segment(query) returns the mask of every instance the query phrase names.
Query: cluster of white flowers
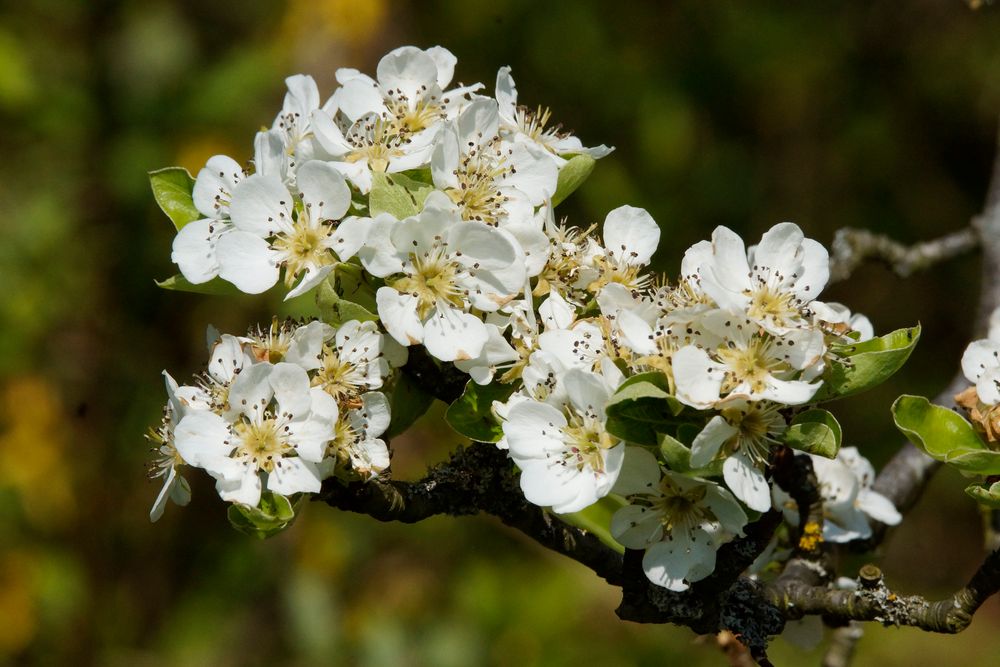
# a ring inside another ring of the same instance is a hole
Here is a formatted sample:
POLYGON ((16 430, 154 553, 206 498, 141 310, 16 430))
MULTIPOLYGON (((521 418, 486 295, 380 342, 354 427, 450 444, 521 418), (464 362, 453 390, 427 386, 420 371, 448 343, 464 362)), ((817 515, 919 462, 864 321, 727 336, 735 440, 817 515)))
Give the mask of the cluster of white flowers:
POLYGON ((185 465, 205 469, 217 482, 217 489, 222 499, 256 507, 264 489, 282 495, 320 491, 321 481, 342 471, 349 478, 369 479, 389 466, 389 451, 381 437, 390 424, 389 400, 380 390, 392 370, 406 362, 406 351, 381 335, 374 323, 351 320, 336 328, 317 321, 300 326, 285 322, 243 337, 211 335, 208 369, 192 385, 180 386, 165 372, 168 400, 161 426, 151 434, 157 453, 152 475, 164 478, 164 485, 150 513, 154 521, 162 515, 167 498, 184 505, 190 497, 188 485, 177 469, 185 465))
POLYGON ((975 341, 969 344, 964 353, 961 362, 963 374, 974 386, 956 397, 958 404, 966 408, 973 423, 978 426, 987 440, 992 443, 1000 439, 1000 412, 997 408, 1000 403, 1000 307, 991 314, 987 338, 975 341))
MULTIPOLYGON (((791 223, 777 224, 751 249, 725 226, 684 253, 679 281, 671 284, 646 271, 660 240, 660 226, 642 209, 624 205, 608 213, 600 233, 556 222, 553 201, 567 186, 572 165, 606 156, 608 147, 586 148, 573 136, 548 125, 550 112, 519 107, 510 69, 500 68, 493 97, 482 94, 482 84, 451 86, 456 58, 444 48, 401 47, 381 59, 374 79, 349 68, 336 71, 340 86, 324 104, 311 76, 291 76, 282 109, 270 129, 257 134, 252 168, 245 170, 229 157, 213 156, 195 179, 191 200, 199 218, 179 228, 172 255, 187 282, 198 285, 220 277, 246 293, 264 292, 282 279, 291 298, 327 282, 334 290, 343 269, 364 276, 375 321, 347 322, 336 329, 319 321, 243 339, 225 335, 214 342, 209 368, 197 386, 179 387, 168 378, 169 404, 155 438, 162 456, 154 471, 166 479, 154 516, 168 495, 184 502, 187 488, 175 471, 181 462, 210 472, 223 499, 254 506, 264 488, 281 495, 320 491, 320 481, 343 470, 365 479, 386 469, 389 454, 380 436, 389 425, 388 400, 380 391, 391 368, 405 364, 405 347, 421 345, 431 356, 470 376, 470 385, 508 385, 489 418, 495 419, 527 500, 561 514, 582 511, 612 493, 627 500, 608 528, 622 546, 645 550, 644 568, 651 581, 677 591, 713 572, 717 548, 741 534, 749 515, 787 504, 766 476, 771 450, 783 442, 789 420, 815 397, 838 346, 873 337, 869 321, 840 304, 817 301, 829 277, 827 250, 791 223), (630 378, 651 376, 676 419, 657 430, 686 452, 685 466, 669 462, 653 442, 639 442, 612 425, 608 409, 630 378), (406 203, 404 215, 382 205, 388 184, 406 203)), ((838 537, 863 535, 853 507, 891 522, 891 503, 870 491, 870 465, 856 454, 851 462, 815 459, 821 479, 833 478, 828 496, 838 537)))

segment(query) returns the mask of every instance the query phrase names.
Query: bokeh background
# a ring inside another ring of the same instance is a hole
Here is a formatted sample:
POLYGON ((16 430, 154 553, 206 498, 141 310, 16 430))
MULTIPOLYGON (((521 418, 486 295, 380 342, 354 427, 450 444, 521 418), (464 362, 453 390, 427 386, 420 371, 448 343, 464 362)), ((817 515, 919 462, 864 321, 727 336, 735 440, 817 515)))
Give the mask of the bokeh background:
MULTIPOLYGON (((39 665, 546 665, 723 664, 717 648, 681 629, 619 623, 616 592, 578 565, 543 551, 489 518, 436 519, 417 526, 386 525, 312 505, 291 531, 264 543, 232 531, 209 482, 195 479, 193 504, 151 525, 146 514, 159 486, 145 481, 146 427, 157 422, 163 400, 161 368, 182 379, 202 368, 206 323, 234 332, 271 317, 276 298, 225 299, 157 291, 152 280, 170 275, 171 226, 150 197, 145 171, 179 163, 194 172, 214 153, 249 158, 253 133, 280 109, 284 75, 311 72, 329 95, 337 66, 373 71, 380 55, 400 44, 445 45, 459 57, 457 79, 493 85, 497 67, 511 64, 524 103, 546 105, 587 143, 618 146, 562 211, 578 224, 590 224, 624 202, 648 208, 664 229, 656 268, 674 274, 684 249, 722 223, 753 239, 778 220, 794 220, 823 243, 841 226, 867 227, 910 242, 958 229, 980 210, 993 153, 1000 100, 1000 7, 951 1, 802 3, 777 9, 771 3, 478 0, 395 2, 388 0, 249 0, 226 2, 143 0, 29 0, 0 7, 0 490, 0 663, 39 665)), ((925 336, 907 368, 882 389, 840 406, 847 440, 881 463, 899 443, 887 413, 892 397, 903 392, 934 394, 950 378, 968 338, 977 290, 978 258, 972 256, 904 281, 871 265, 827 294, 869 314, 881 332, 922 321, 925 336)), ((906 526, 894 533, 879 557, 894 587, 943 596, 966 580, 981 555, 980 518, 957 475, 941 474, 906 526)), ((998 664, 1000 608, 994 599, 959 638, 870 627, 855 664, 998 664)), ((419 431, 394 443, 396 475, 411 478, 458 443, 440 431, 419 431)), ((772 649, 777 664, 816 664, 821 650, 799 655, 779 640, 772 649)))

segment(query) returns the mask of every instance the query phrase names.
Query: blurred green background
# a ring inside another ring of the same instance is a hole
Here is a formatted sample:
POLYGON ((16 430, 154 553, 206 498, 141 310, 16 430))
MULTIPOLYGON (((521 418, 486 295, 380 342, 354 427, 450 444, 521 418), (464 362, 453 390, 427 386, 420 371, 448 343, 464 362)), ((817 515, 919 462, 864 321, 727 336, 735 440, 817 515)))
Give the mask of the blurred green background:
MULTIPOLYGON (((583 189, 561 208, 576 223, 589 225, 623 202, 648 208, 664 229, 657 269, 674 274, 684 249, 722 223, 755 240, 771 223, 791 219, 826 244, 840 226, 868 227, 909 242, 961 228, 980 209, 993 153, 1000 100, 1000 7, 936 1, 773 4, 739 2, 611 3, 599 1, 464 0, 408 3, 379 0, 110 1, 30 0, 0 8, 0 279, 0 663, 42 665, 545 665, 724 664, 711 639, 696 640, 688 630, 619 623, 616 592, 581 567, 543 550, 488 518, 436 519, 417 526, 386 525, 312 505, 292 530, 263 544, 231 530, 210 483, 193 475, 195 501, 151 526, 146 515, 159 485, 145 482, 145 429, 160 417, 163 367, 182 380, 202 367, 206 323, 234 333, 269 318, 277 303, 257 298, 226 300, 157 291, 152 280, 170 275, 171 226, 151 200, 145 171, 178 163, 195 172, 212 153, 249 158, 253 133, 280 109, 284 75, 311 72, 329 95, 337 66, 373 71, 380 55, 400 44, 445 45, 460 58, 456 79, 493 84, 497 67, 511 64, 523 104, 545 104, 587 144, 617 145, 583 189)), ((904 281, 873 265, 826 294, 870 315, 880 332, 921 320, 925 337, 907 368, 886 387, 840 407, 847 440, 881 463, 898 444, 886 410, 900 392, 934 394, 949 379, 970 336, 979 262, 973 256, 904 281)), ((880 556, 893 587, 941 596, 964 582, 981 556, 980 520, 958 477, 944 474, 880 556)), ((993 599, 958 638, 870 627, 856 665, 1000 663, 1000 605, 993 599)), ((394 441, 396 475, 411 478, 458 443, 435 429, 394 441)), ((821 653, 797 654, 780 640, 772 649, 777 664, 817 664, 821 653)))

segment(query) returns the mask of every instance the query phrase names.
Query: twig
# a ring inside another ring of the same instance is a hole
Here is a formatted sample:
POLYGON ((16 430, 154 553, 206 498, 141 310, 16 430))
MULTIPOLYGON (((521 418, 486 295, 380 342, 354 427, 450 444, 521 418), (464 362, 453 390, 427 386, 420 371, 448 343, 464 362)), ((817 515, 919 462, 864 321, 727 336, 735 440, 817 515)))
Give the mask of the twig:
POLYGON ((844 228, 837 231, 833 241, 830 262, 830 283, 845 280, 865 261, 873 259, 882 261, 900 277, 907 277, 917 271, 922 270, 975 249, 980 243, 979 236, 972 225, 933 240, 922 242, 909 246, 896 241, 885 235, 877 234, 865 229, 844 228))

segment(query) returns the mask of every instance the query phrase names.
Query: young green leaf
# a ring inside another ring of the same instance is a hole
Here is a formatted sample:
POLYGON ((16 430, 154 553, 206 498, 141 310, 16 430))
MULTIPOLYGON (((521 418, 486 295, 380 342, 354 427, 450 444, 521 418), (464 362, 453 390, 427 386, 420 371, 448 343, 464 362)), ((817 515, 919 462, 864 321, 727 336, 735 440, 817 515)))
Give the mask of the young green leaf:
POLYGON ((953 411, 934 404, 924 397, 903 395, 896 400, 891 408, 896 426, 911 442, 933 458, 955 467, 963 472, 986 475, 1000 474, 1000 453, 988 449, 969 422, 953 411))
POLYGON ((856 344, 831 346, 831 351, 836 353, 823 376, 823 384, 812 402, 819 402, 844 397, 862 392, 882 383, 899 370, 908 359, 920 337, 921 329, 919 325, 902 329, 856 344))
POLYGON ((325 280, 317 287, 315 299, 322 319, 332 326, 338 327, 344 322, 355 320, 361 322, 378 320, 378 316, 360 304, 344 299, 338 294, 332 277, 325 280))
POLYGON ((669 392, 669 385, 666 377, 660 372, 648 372, 631 377, 622 384, 606 405, 606 428, 609 433, 634 444, 658 446, 658 434, 678 422, 676 418, 685 407, 669 392))
POLYGON ((842 430, 836 418, 826 410, 820 409, 810 409, 796 415, 785 432, 784 436, 786 445, 798 450, 832 459, 836 457, 842 442, 842 430))
POLYGON ((553 206, 558 205, 583 184, 593 170, 596 163, 594 158, 585 154, 578 154, 569 159, 562 167, 559 172, 556 191, 553 196, 551 202, 553 206))
POLYGON ((578 512, 566 514, 553 514, 567 524, 594 534, 604 544, 619 553, 624 553, 624 547, 614 540, 610 532, 611 520, 616 511, 628 503, 618 495, 609 495, 602 498, 592 505, 578 512))
POLYGON ((192 193, 195 181, 186 169, 179 167, 170 167, 149 172, 150 183, 156 202, 178 230, 187 224, 205 217, 198 211, 193 202, 192 193))
POLYGON ((447 422, 457 433, 476 441, 493 443, 499 441, 503 435, 501 426, 493 414, 492 405, 494 401, 506 401, 516 388, 516 384, 503 384, 496 382, 486 385, 478 385, 473 380, 469 380, 462 395, 448 407, 445 416, 447 422))
POLYGON ((369 197, 369 214, 374 217, 380 213, 388 213, 400 220, 419 213, 428 194, 433 190, 433 186, 401 174, 388 174, 381 172, 374 172, 372 176, 372 186, 369 197))
POLYGON ((211 295, 226 296, 230 296, 242 294, 234 285, 217 277, 204 283, 198 284, 192 284, 179 273, 162 281, 154 281, 158 287, 168 290, 211 295))

